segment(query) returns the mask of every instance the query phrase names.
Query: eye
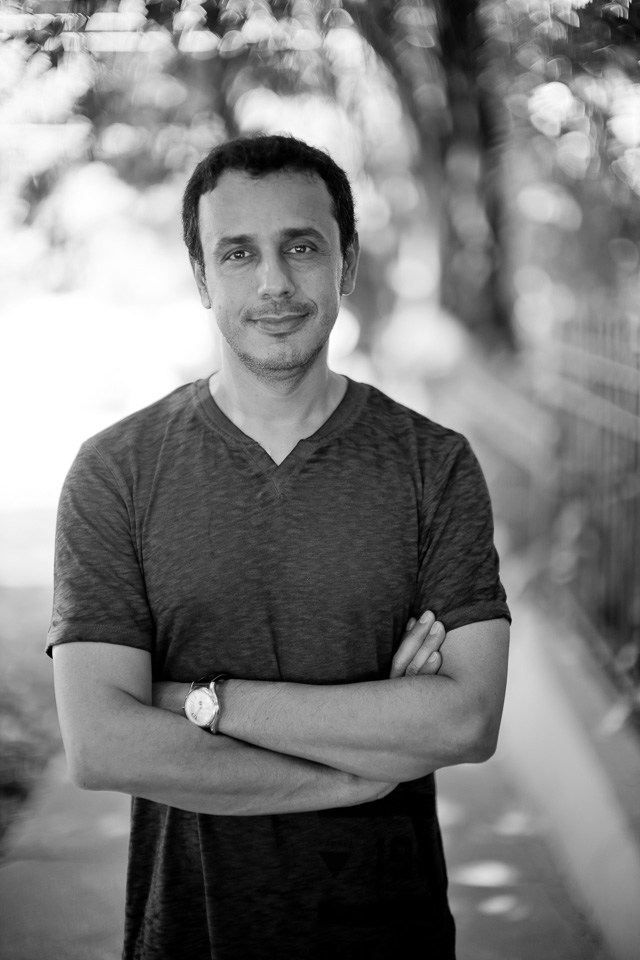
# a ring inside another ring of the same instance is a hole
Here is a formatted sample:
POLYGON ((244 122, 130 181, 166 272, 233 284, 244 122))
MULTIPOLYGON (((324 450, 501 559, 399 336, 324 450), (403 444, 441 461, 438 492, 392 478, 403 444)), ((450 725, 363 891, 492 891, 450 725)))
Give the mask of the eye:
POLYGON ((292 252, 298 254, 303 254, 311 252, 313 248, 309 244, 305 243, 298 243, 290 248, 288 252, 292 252))
POLYGON ((226 259, 232 261, 236 262, 244 260, 248 255, 248 251, 244 250, 235 250, 228 255, 226 259))

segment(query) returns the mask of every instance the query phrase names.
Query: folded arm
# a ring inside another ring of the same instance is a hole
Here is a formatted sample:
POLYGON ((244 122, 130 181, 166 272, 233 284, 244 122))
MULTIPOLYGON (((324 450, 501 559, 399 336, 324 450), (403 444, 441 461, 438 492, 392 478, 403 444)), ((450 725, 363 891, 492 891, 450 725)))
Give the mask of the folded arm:
POLYGON ((75 642, 54 647, 54 671, 58 714, 72 780, 85 789, 114 790, 188 810, 209 814, 248 815, 299 812, 352 805, 377 799, 390 792, 395 784, 371 781, 303 758, 283 755, 224 736, 211 736, 191 724, 188 720, 152 706, 151 666, 149 653, 131 647, 103 643, 75 642))
POLYGON ((255 745, 324 764, 361 776, 396 782, 415 779, 439 768, 459 763, 484 761, 495 752, 506 683, 509 629, 507 620, 493 620, 463 626, 448 633, 441 650, 443 664, 437 675, 405 677, 384 681, 328 686, 229 680, 222 688, 220 732, 255 745))
MULTIPOLYGON (((429 672, 402 676, 394 669, 389 680, 337 685, 312 685, 277 682, 230 680, 218 686, 221 705, 220 732, 236 739, 286 755, 302 758, 367 778, 397 782, 415 779, 442 767, 459 763, 484 761, 495 752, 506 684, 509 636, 508 621, 499 619, 472 624, 449 631, 440 649, 442 660, 439 673, 429 672)), ((169 683, 166 698, 157 698, 161 705, 179 712, 187 687, 169 683)))

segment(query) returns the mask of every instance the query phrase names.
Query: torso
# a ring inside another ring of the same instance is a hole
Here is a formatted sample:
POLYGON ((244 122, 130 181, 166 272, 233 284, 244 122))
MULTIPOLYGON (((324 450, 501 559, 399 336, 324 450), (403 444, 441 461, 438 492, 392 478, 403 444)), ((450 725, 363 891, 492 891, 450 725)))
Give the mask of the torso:
MULTIPOLYGON (((486 509, 477 507, 482 491, 472 470, 440 515, 439 502, 461 447, 461 438, 412 414, 366 386, 352 383, 343 403, 312 437, 282 433, 270 449, 240 431, 213 401, 206 381, 199 381, 109 430, 84 447, 82 478, 77 478, 64 529, 78 560, 59 600, 74 595, 65 630, 69 638, 82 622, 84 639, 104 640, 104 626, 152 652, 155 679, 186 681, 216 671, 250 679, 326 684, 385 679, 408 618, 429 606, 479 620, 502 615, 493 586, 469 609, 469 584, 493 578, 486 509), (95 543, 81 532, 83 517, 100 526, 103 555, 97 560, 95 543)), ((186 954, 223 960, 269 960, 276 955, 311 960, 422 956, 425 941, 433 960, 453 958, 453 937, 446 899, 446 878, 436 817, 433 778, 401 785, 390 796, 399 808, 365 805, 347 810, 255 818, 201 816, 139 799, 134 800, 127 909, 126 960, 178 960, 186 954), (398 917, 410 943, 398 947, 398 917)))

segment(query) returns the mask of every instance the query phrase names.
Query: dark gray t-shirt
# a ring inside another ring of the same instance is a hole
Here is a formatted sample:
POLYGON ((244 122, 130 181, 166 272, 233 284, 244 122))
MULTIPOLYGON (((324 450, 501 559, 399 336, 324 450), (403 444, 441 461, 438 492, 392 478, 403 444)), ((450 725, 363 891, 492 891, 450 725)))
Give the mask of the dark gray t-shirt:
MULTIPOLYGON (((61 497, 56 544, 56 583, 49 644, 82 640, 125 644, 151 651, 154 678, 186 682, 217 671, 248 679, 330 684, 386 679, 408 618, 431 608, 447 628, 509 615, 498 571, 489 498, 479 466, 465 438, 394 402, 372 387, 350 381, 345 398, 325 424, 278 465, 218 409, 204 380, 184 387, 85 442, 69 473, 61 497)), ((353 808, 292 815, 241 817, 200 815, 133 798, 124 957, 148 960, 295 958, 453 957, 453 926, 446 902, 446 876, 436 815, 434 778, 430 776, 400 786, 384 800, 353 808)))

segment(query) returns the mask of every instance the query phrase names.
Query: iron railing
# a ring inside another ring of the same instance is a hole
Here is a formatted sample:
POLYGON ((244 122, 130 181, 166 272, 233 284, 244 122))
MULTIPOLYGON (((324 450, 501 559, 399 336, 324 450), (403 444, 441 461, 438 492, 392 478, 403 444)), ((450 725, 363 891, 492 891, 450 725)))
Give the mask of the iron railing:
POLYGON ((571 606, 595 652, 622 691, 631 711, 640 717, 640 350, 640 333, 629 320, 612 321, 611 316, 590 307, 589 314, 561 324, 546 341, 523 353, 519 361, 505 368, 474 365, 463 374, 458 400, 485 469, 493 500, 497 524, 507 529, 512 550, 530 556, 532 575, 546 580, 571 598, 571 606))

